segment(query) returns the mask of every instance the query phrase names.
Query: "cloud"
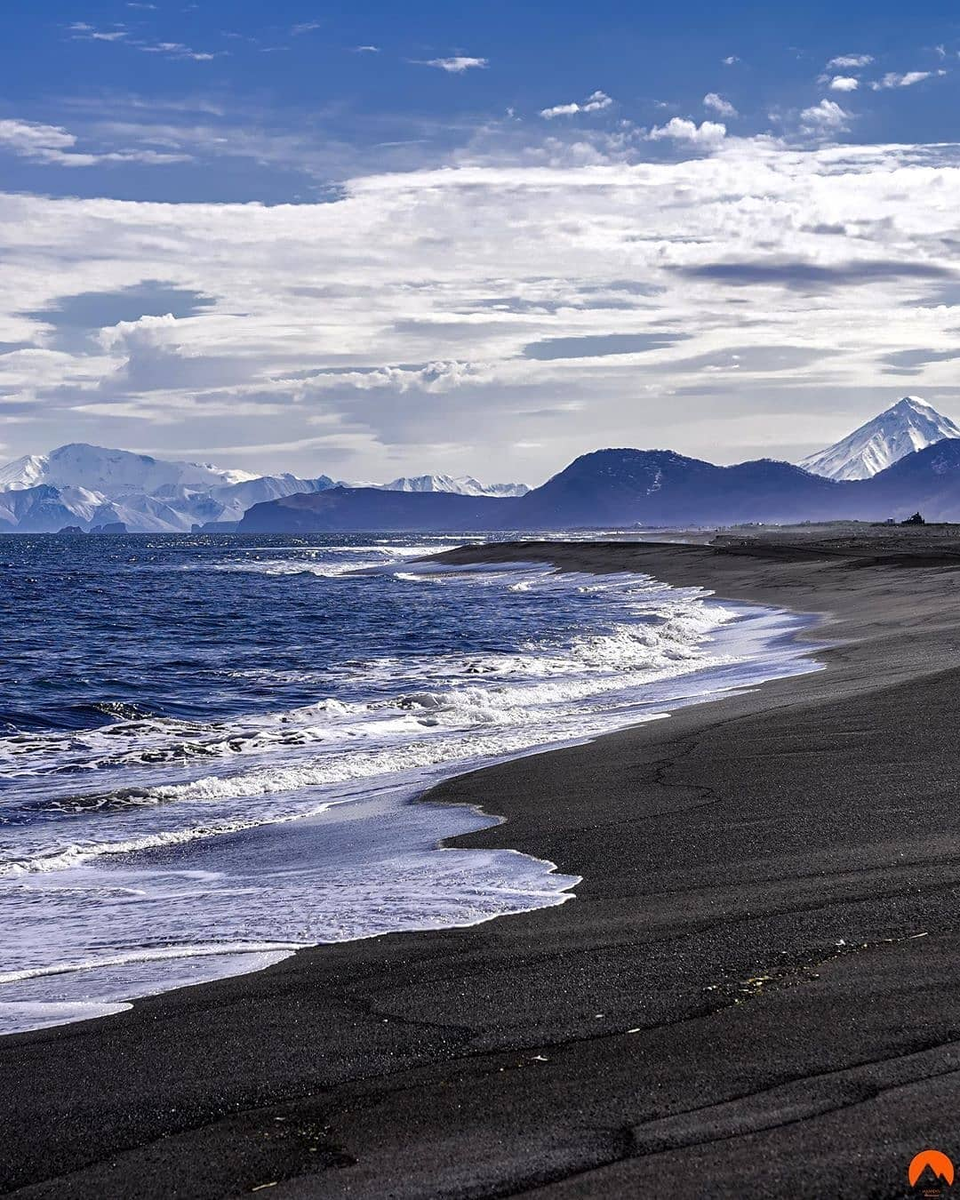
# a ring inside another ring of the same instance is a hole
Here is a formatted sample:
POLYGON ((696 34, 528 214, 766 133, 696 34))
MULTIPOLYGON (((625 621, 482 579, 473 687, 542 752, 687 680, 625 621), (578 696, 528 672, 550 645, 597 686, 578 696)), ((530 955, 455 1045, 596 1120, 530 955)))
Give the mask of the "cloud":
POLYGON ((698 126, 694 121, 683 118, 674 117, 663 126, 653 128, 646 134, 647 140, 656 141, 669 139, 707 148, 717 147, 726 137, 726 125, 705 120, 698 126))
POLYGON ((888 72, 879 80, 871 82, 870 86, 874 90, 881 90, 912 86, 931 77, 935 73, 928 71, 914 71, 901 74, 894 72, 888 72))
POLYGON ((378 46, 370 44, 371 45, 359 45, 354 48, 354 53, 379 53, 380 49, 378 46))
POLYGON ((840 70, 857 68, 861 68, 870 64, 874 61, 873 56, 868 54, 849 54, 835 57, 827 63, 827 70, 835 69, 840 70))
POLYGON ((739 57, 735 55, 729 55, 721 60, 722 64, 727 66, 731 66, 741 61, 739 57))
POLYGON ((613 105, 613 99, 598 89, 584 101, 579 103, 575 102, 553 106, 540 110, 539 115, 545 119, 550 120, 559 116, 574 115, 578 113, 592 113, 605 110, 613 105))
MULTIPOLYGON (((110 30, 101 30, 85 22, 75 22, 67 27, 73 40, 99 41, 124 45, 142 52, 159 54, 176 59, 191 60, 200 62, 209 61, 221 56, 224 52, 197 51, 182 43, 176 42, 151 42, 140 39, 132 39, 124 26, 118 26, 110 30)), ((153 8, 153 5, 135 5, 131 4, 127 7, 153 8)), ((305 26, 300 32, 306 32, 305 26)))
POLYGON ((908 350, 894 352, 886 356, 883 361, 888 365, 888 373, 902 375, 915 375, 922 374, 923 368, 933 363, 950 362, 960 358, 960 350, 936 350, 924 348, 917 348, 908 350))
POLYGON ((322 22, 314 20, 295 24, 291 27, 290 32, 292 36, 300 36, 318 29, 322 27, 322 22))
POLYGON ((682 335, 674 333, 620 333, 546 339, 526 345, 522 351, 525 357, 540 360, 573 359, 642 353, 667 347, 681 339, 682 335))
POLYGON ((110 30, 101 30, 85 22, 75 22, 67 27, 74 40, 88 40, 108 42, 116 42, 127 38, 128 34, 126 29, 122 25, 110 30))
POLYGON ((797 260, 777 259, 772 261, 726 262, 679 268, 687 277, 713 280, 744 287, 766 284, 806 291, 835 287, 864 285, 878 280, 891 281, 902 279, 941 279, 954 277, 952 270, 935 263, 911 263, 894 260, 853 259, 827 265, 797 260))
MULTIPOLYGON (((68 440, 162 447, 173 456, 186 446, 290 447, 245 458, 256 468, 334 473, 346 446, 361 453, 350 473, 381 479, 423 468, 424 448, 444 445, 442 468, 479 474, 494 457, 507 473, 534 483, 591 445, 658 444, 723 461, 742 459, 761 431, 777 430, 773 453, 788 453, 790 441, 817 443, 824 426, 890 402, 891 369, 919 371, 911 388, 931 397, 956 394, 956 329, 960 316, 960 272, 950 269, 960 234, 960 147, 952 145, 789 145, 776 139, 726 137, 707 156, 662 157, 638 139, 631 159, 514 158, 491 165, 479 161, 353 177, 330 202, 285 205, 166 203, 0 194, 0 253, 5 271, 0 327, 0 406, 25 419, 4 433, 11 456, 68 440)), ((55 146, 45 134, 40 145, 69 155, 68 131, 55 146)))
POLYGON ((188 160, 189 156, 179 153, 161 152, 147 148, 93 153, 76 151, 78 137, 61 127, 13 119, 0 120, 0 148, 21 157, 45 164, 72 167, 83 167, 109 163, 129 162, 153 165, 164 165, 188 160))
POLYGON ((176 42, 162 42, 154 43, 137 42, 131 43, 137 49, 143 52, 160 54, 175 59, 203 62, 211 61, 222 56, 227 52, 215 52, 195 51, 185 44, 176 42))
POLYGON ((858 78, 846 76, 835 76, 830 82, 829 86, 831 90, 845 92, 851 92, 857 90, 859 86, 858 78))
POLYGON ((460 74, 470 69, 485 69, 488 65, 487 58, 460 56, 424 60, 421 65, 426 65, 443 70, 448 73, 460 74))
POLYGON ((160 281, 150 280, 136 286, 109 291, 85 292, 57 297, 43 308, 22 314, 50 328, 51 334, 46 343, 57 350, 75 350, 83 347, 90 335, 106 327, 137 321, 146 316, 182 318, 195 315, 213 304, 212 300, 195 291, 169 286, 160 281))
POLYGON ((800 115, 802 127, 808 131, 825 134, 842 132, 847 129, 847 122, 852 115, 847 112, 837 103, 828 99, 822 99, 819 104, 803 109, 800 115))
POLYGON ((738 116, 738 112, 734 105, 715 92, 711 92, 704 95, 703 102, 704 107, 715 112, 720 115, 729 118, 734 118, 738 116))

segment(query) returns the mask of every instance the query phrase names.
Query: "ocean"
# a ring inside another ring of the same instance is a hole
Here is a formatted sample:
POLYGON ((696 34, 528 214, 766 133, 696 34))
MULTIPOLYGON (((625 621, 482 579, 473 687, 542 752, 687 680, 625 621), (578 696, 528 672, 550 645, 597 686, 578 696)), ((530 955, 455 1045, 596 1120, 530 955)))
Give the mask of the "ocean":
POLYGON ((497 823, 495 802, 485 811, 412 802, 434 783, 468 769, 662 717, 682 705, 818 667, 796 636, 808 619, 765 608, 720 602, 698 589, 669 587, 644 575, 566 575, 535 564, 448 570, 416 559, 471 539, 443 536, 6 536, 0 537, 0 892, 4 932, 0 961, 0 1033, 37 1028, 122 1010, 135 997, 264 967, 305 946, 405 930, 456 927, 575 899, 577 879, 522 853, 439 848, 442 839, 497 823))

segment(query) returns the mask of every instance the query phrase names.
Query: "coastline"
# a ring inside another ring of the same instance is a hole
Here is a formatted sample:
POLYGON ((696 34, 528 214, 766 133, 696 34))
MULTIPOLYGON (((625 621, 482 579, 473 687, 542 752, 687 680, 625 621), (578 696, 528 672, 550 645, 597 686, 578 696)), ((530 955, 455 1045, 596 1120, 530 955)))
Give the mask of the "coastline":
POLYGON ((526 543, 475 547, 441 556, 444 562, 514 561, 531 556, 582 570, 644 570, 667 583, 710 587, 721 597, 830 616, 803 636, 833 643, 816 654, 830 669, 762 684, 578 746, 532 755, 457 777, 423 799, 477 805, 505 820, 455 844, 530 852, 584 878, 572 903, 441 933, 401 934, 311 949, 262 972, 138 1001, 130 1014, 4 1038, 0 1046, 8 1143, 1 1185, 34 1196, 243 1194, 268 1182, 280 1196, 383 1196, 436 1196, 551 1195, 896 1195, 911 1154, 929 1143, 952 1149, 947 1113, 958 1092, 960 999, 953 999, 960 821, 952 806, 952 713, 960 623, 951 610, 958 581, 951 564, 910 565, 807 548, 794 553, 643 543, 526 543))
MULTIPOLYGON (((332 770, 329 747, 301 762, 303 784, 286 803, 271 803, 270 790, 290 774, 261 762, 235 776, 237 786, 263 785, 269 794, 230 831, 231 809, 216 807, 216 779, 174 780, 176 797, 191 793, 208 818, 197 830, 188 810, 158 828, 151 811, 110 815, 98 823, 92 843, 66 823, 54 855, 38 852, 7 871, 17 829, 0 865, 12 941, 0 986, 0 1036, 128 1010, 134 999, 262 969, 302 948, 390 933, 453 928, 569 900, 579 875, 564 875, 539 858, 521 853, 457 848, 451 840, 502 819, 466 805, 411 804, 448 778, 517 757, 578 744, 770 678, 819 668, 792 636, 804 619, 765 607, 717 601, 699 588, 672 589, 646 576, 557 572, 544 563, 449 571, 428 561, 401 571, 379 568, 414 600, 438 593, 459 620, 473 596, 484 598, 469 619, 496 637, 521 622, 511 655, 454 654, 447 679, 440 663, 406 683, 400 671, 392 680, 393 731, 385 722, 374 754, 365 747, 364 715, 379 705, 354 703, 352 721, 334 732, 332 770), (50 920, 33 924, 32 948, 17 961, 19 928, 29 924, 39 896, 50 920), (139 900, 117 903, 102 922, 101 895, 115 896, 120 885, 139 900), (73 921, 56 910, 56 897, 65 884, 73 921), (189 890, 196 870, 217 872, 194 893, 189 890), (405 774, 376 777, 391 760, 405 763, 405 774), (76 880, 61 873, 76 857, 85 865, 76 880), (223 910, 222 895, 243 896, 239 910, 223 910), (167 864, 173 870, 172 887, 162 885, 167 864), (187 880, 187 907, 175 895, 187 880), (328 782, 338 775, 352 781, 341 788, 328 782), (86 936, 79 950, 72 941, 81 927, 86 936), (208 840, 220 819, 228 830, 208 840)), ((134 778, 150 797, 155 786, 148 770, 134 778)), ((289 714, 311 726, 312 708, 289 714)), ((346 576, 368 577, 367 564, 346 576)))

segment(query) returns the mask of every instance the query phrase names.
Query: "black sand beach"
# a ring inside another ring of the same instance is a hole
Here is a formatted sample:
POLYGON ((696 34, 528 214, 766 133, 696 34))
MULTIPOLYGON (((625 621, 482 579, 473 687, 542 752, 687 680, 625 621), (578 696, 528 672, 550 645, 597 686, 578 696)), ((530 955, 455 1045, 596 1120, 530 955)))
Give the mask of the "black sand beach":
POLYGON ((775 540, 728 546, 546 543, 473 548, 448 555, 448 561, 540 558, 574 570, 642 570, 670 583, 712 587, 719 595, 829 615, 809 636, 834 643, 816 654, 828 669, 704 705, 592 743, 485 769, 442 786, 430 799, 481 805, 507 822, 459 842, 529 851, 584 879, 568 904, 457 931, 394 935, 303 952, 266 971, 141 1001, 125 1015, 0 1039, 1 1189, 19 1197, 229 1197, 398 1197, 894 1197, 913 1194, 905 1177, 911 1156, 931 1145, 960 1161, 960 716, 960 547, 953 541, 892 536, 841 542, 775 540))

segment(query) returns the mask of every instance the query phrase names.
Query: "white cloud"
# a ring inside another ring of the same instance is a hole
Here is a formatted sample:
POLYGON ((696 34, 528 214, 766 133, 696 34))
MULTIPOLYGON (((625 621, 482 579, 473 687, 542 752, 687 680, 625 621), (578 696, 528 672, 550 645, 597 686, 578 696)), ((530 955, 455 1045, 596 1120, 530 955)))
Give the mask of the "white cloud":
POLYGON ((888 72, 880 80, 874 81, 870 85, 873 90, 881 90, 912 86, 929 78, 934 73, 929 71, 913 71, 905 73, 888 72))
POLYGON ((179 153, 166 153, 146 148, 93 153, 77 151, 77 136, 60 127, 12 119, 0 120, 0 148, 21 157, 48 164, 72 167, 82 167, 115 162, 133 162, 156 165, 187 161, 189 156, 179 153))
POLYGON ((48 161, 59 161, 66 157, 76 144, 77 138, 61 128, 38 123, 8 119, 0 121, 0 145, 20 156, 48 161))
POLYGON ((711 92, 704 95, 703 102, 704 107, 715 112, 720 115, 729 118, 734 118, 738 116, 738 112, 734 105, 715 92, 711 92))
POLYGON ((726 125, 705 120, 698 126, 694 121, 683 118, 674 117, 663 126, 652 128, 646 135, 648 140, 655 141, 669 139, 709 148, 718 146, 726 136, 726 125))
POLYGON ((830 82, 829 86, 831 90, 843 92, 851 92, 857 90, 859 86, 858 78, 846 76, 835 76, 830 82))
POLYGON ((290 32, 294 36, 300 36, 321 28, 322 23, 319 21, 308 21, 292 25, 290 32))
MULTIPOLYGON (((100 30, 86 22, 75 22, 66 27, 74 40, 98 41, 125 45, 142 52, 160 54, 171 58, 201 62, 210 61, 221 56, 225 52, 216 52, 196 51, 187 45, 177 42, 151 42, 140 39, 131 39, 128 30, 121 25, 109 30, 100 30)), ((294 27, 294 31, 307 32, 307 26, 294 27)), ((153 5, 127 5, 131 7, 153 8, 153 5)))
POLYGON ((122 25, 109 30, 101 30, 85 22, 75 22, 67 27, 71 33, 74 40, 90 40, 108 42, 115 42, 124 40, 129 35, 122 25))
POLYGON ((741 61, 739 57, 735 55, 729 55, 721 60, 723 65, 730 66, 734 65, 741 61))
POLYGON ((553 106, 540 110, 540 117, 550 120, 559 116, 574 115, 578 113, 592 113, 605 110, 613 104, 613 99, 598 89, 584 101, 579 103, 575 102, 553 106))
POLYGON ((355 53, 380 53, 380 47, 371 44, 369 45, 360 45, 354 48, 355 53))
POLYGON ((823 99, 816 105, 803 109, 800 115, 802 126, 809 131, 828 133, 843 132, 847 127, 847 122, 852 115, 847 112, 837 103, 828 99, 823 99))
MULTIPOLYGON (((960 237, 960 148, 953 146, 788 146, 773 139, 725 138, 709 157, 568 165, 451 166, 354 178, 334 202, 291 205, 155 203, 0 194, 0 341, 33 344, 34 349, 0 355, 0 405, 31 420, 4 429, 10 456, 69 440, 143 445, 148 423, 168 453, 195 446, 288 447, 245 458, 253 467, 333 472, 349 450, 352 476, 384 478, 422 468, 429 447, 457 445, 438 465, 478 474, 494 455, 506 473, 535 482, 590 446, 646 442, 726 461, 745 457, 759 430, 814 443, 823 423, 882 406, 901 390, 955 392, 957 304, 943 246, 960 237), (215 303, 187 317, 147 317, 115 324, 87 345, 60 351, 42 312, 56 311, 61 297, 133 290, 157 282, 209 296, 215 303), (887 372, 889 356, 926 347, 933 358, 910 383, 887 372)), ((50 125, 38 135, 45 150, 71 153, 70 134, 50 125)), ((785 453, 780 441, 762 452, 785 453)))
POLYGON ((459 74, 471 69, 482 69, 488 66, 487 58, 460 56, 440 58, 425 61, 421 64, 437 68, 449 73, 459 74))
POLYGON ((581 111, 581 106, 575 102, 565 103, 540 110, 540 115, 547 119, 552 119, 558 116, 573 115, 581 111))
POLYGON ((850 55, 841 55, 833 58, 827 64, 827 70, 835 69, 840 70, 846 69, 861 68, 870 64, 874 61, 873 56, 868 54, 852 54, 850 55))
POLYGON ((203 62, 210 61, 222 56, 225 52, 215 52, 195 51, 185 44, 176 42, 163 42, 153 43, 137 42, 132 44, 137 49, 143 52, 161 54, 170 58, 203 62))

